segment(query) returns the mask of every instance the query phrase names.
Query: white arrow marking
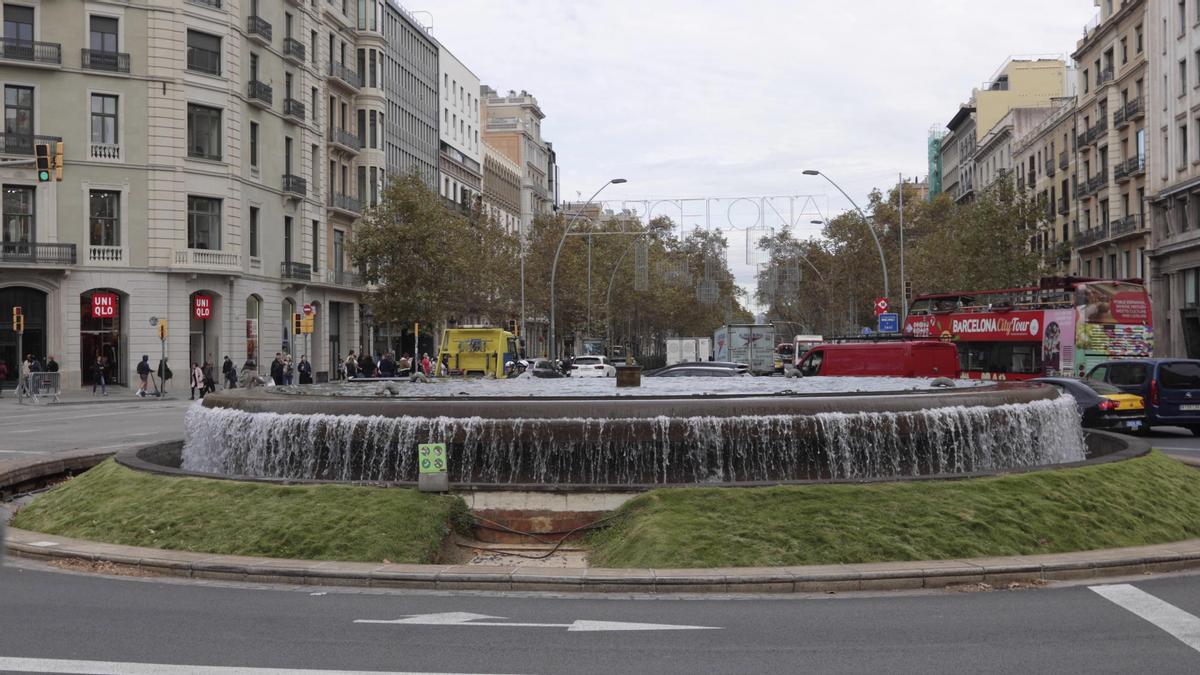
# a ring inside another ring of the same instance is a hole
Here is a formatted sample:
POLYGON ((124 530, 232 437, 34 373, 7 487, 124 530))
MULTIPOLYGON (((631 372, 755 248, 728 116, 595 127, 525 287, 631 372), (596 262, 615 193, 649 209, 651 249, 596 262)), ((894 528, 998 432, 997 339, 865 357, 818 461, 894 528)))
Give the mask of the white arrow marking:
POLYGON ((432 625, 510 627, 535 628, 566 628, 568 632, 644 631, 665 630, 713 630, 721 628, 704 626, 577 620, 569 624, 481 621, 485 619, 506 619, 502 617, 461 612, 450 612, 407 616, 402 618, 390 620, 364 619, 355 620, 354 623, 367 624, 432 625))

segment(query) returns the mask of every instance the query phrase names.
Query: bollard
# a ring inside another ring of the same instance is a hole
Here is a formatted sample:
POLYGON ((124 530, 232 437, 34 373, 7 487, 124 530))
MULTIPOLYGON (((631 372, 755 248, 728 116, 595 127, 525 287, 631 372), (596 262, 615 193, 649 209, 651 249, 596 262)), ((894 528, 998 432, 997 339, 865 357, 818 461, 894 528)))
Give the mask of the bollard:
POLYGON ((425 443, 417 446, 419 471, 418 486, 419 492, 447 492, 449 488, 447 469, 446 448, 445 443, 425 443))

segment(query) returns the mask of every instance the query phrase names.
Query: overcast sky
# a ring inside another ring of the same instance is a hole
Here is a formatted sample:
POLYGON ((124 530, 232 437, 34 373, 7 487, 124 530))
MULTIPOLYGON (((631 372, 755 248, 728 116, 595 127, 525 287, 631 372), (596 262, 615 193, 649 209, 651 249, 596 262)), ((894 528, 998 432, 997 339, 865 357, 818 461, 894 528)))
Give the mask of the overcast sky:
POLYGON ((859 201, 873 188, 893 184, 897 176, 922 177, 927 173, 926 142, 930 127, 944 127, 957 109, 1010 55, 1069 54, 1097 9, 1091 0, 840 0, 745 0, 735 3, 706 0, 607 0, 587 2, 556 0, 414 0, 403 4, 432 26, 435 35, 487 84, 500 91, 525 89, 536 96, 544 112, 543 135, 554 143, 560 167, 563 199, 585 198, 610 177, 626 177, 630 183, 607 188, 604 198, 641 198, 818 194, 835 214, 850 205, 821 179, 801 175, 804 168, 821 168, 859 201))

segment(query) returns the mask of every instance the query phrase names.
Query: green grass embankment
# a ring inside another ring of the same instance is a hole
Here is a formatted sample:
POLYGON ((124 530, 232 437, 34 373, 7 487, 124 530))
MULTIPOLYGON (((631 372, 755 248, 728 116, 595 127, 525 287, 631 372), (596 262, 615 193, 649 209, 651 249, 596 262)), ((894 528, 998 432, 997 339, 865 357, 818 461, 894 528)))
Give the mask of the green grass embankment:
POLYGON ((1110 464, 983 479, 859 485, 794 486, 748 489, 691 488, 658 490, 625 503, 614 526, 590 537, 592 566, 678 568, 856 563, 1052 553, 1155 544, 1200 537, 1200 472, 1156 452, 1146 457, 1110 464))
POLYGON ((468 514, 465 503, 458 498, 422 494, 413 489, 356 487, 329 485, 291 486, 163 476, 132 471, 110 460, 40 496, 15 516, 13 527, 63 536, 118 544, 200 552, 299 559, 415 563, 435 562, 446 534, 468 514))

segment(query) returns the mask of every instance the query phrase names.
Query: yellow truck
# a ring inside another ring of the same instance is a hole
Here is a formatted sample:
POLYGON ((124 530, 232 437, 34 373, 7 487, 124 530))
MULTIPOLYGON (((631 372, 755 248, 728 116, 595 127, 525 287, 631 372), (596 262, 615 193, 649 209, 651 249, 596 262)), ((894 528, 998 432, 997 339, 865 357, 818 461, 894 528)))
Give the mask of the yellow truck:
POLYGON ((505 363, 517 360, 517 340, 513 333, 494 327, 459 327, 444 330, 437 362, 437 372, 442 375, 483 376, 491 375, 497 378, 505 378, 505 363))

